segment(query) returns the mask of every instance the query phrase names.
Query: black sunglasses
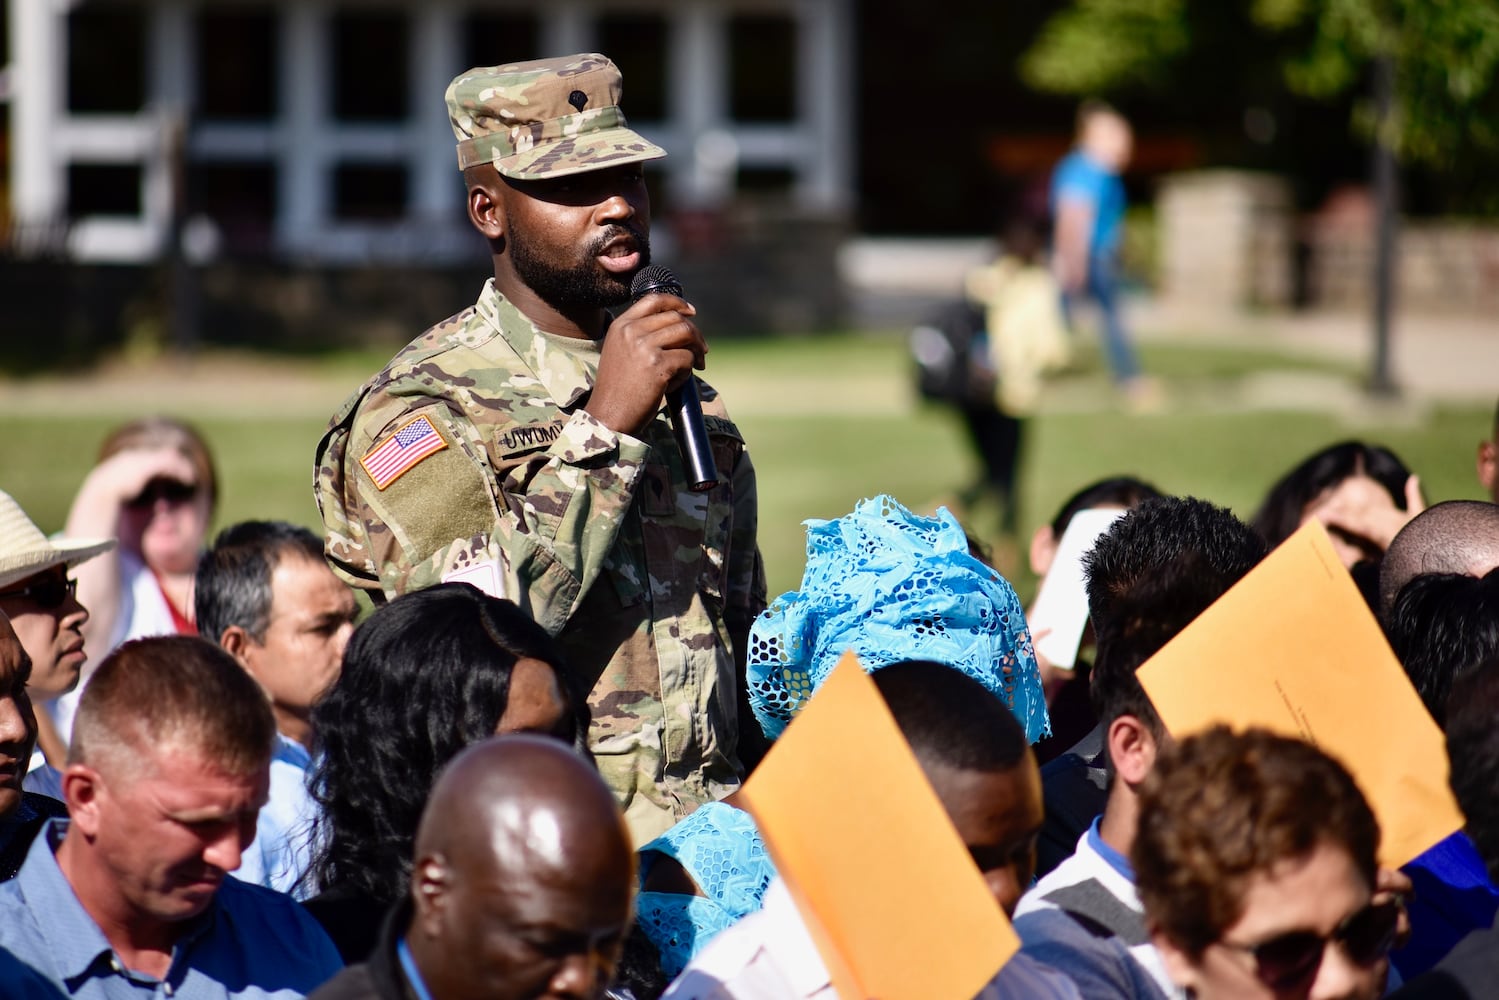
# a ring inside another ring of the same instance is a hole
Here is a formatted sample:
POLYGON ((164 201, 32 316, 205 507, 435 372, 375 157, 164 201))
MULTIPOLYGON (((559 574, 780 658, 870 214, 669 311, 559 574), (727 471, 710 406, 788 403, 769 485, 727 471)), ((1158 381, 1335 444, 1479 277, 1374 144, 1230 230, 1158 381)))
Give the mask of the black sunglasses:
POLYGON ((1348 917, 1326 937, 1311 931, 1291 931, 1255 945, 1244 945, 1226 941, 1218 942, 1226 947, 1250 954, 1255 959, 1257 979, 1274 991, 1286 991, 1305 984, 1316 975, 1329 942, 1337 943, 1349 960, 1362 967, 1370 967, 1387 955, 1394 943, 1403 906, 1403 898, 1396 896, 1377 903, 1371 903, 1348 917))
POLYGON ((14 590, 0 592, 0 599, 15 598, 29 598, 40 607, 46 609, 53 609, 63 604, 65 600, 76 596, 77 582, 76 578, 52 576, 45 580, 14 590))
POLYGON ((189 502, 196 494, 198 489, 195 485, 168 478, 158 478, 150 481, 141 493, 126 502, 126 507, 140 509, 152 507, 159 500, 164 500, 173 505, 189 502))

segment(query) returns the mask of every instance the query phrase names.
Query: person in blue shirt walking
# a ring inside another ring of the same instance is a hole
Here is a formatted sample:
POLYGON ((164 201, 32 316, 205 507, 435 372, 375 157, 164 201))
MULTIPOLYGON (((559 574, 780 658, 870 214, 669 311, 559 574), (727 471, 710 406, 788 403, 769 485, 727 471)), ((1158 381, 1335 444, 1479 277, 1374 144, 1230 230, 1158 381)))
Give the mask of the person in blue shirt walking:
POLYGON ((1105 348, 1116 385, 1132 400, 1150 394, 1152 385, 1142 377, 1136 353, 1122 321, 1117 294, 1117 262, 1127 198, 1120 175, 1132 156, 1133 136, 1129 123, 1114 108, 1099 102, 1087 102, 1078 113, 1078 144, 1058 165, 1052 177, 1050 197, 1053 216, 1053 268, 1063 294, 1063 308, 1070 326, 1074 307, 1084 296, 1094 298, 1101 311, 1105 348))

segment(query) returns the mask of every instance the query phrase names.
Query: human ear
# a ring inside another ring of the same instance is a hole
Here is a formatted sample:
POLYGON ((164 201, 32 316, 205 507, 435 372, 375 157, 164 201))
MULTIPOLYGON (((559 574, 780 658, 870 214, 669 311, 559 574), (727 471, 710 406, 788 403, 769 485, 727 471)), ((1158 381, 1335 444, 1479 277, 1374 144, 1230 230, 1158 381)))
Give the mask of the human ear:
POLYGON ((1029 561, 1032 572, 1039 578, 1043 578, 1049 570, 1054 559, 1057 546, 1057 540, 1050 524, 1044 524, 1037 528, 1032 537, 1029 550, 1029 561))
POLYGON ((245 629, 237 625, 229 625, 218 640, 220 646, 240 663, 242 667, 247 667, 247 651, 253 640, 245 629))
POLYGON ((443 925, 448 907, 449 892, 451 887, 451 875, 442 857, 438 855, 424 855, 417 860, 412 875, 413 907, 412 928, 433 939, 443 937, 443 925))
POLYGON ((99 799, 102 791, 99 772, 83 764, 72 764, 67 767, 62 778, 62 791, 71 822, 85 837, 91 838, 97 835, 100 825, 99 799))
POLYGON ((1118 717, 1110 723, 1106 735, 1108 742, 1109 758, 1119 778, 1132 787, 1140 785, 1153 768, 1158 750, 1157 742, 1149 727, 1137 716, 1126 714, 1118 717))
POLYGON ((1493 496, 1499 497, 1499 442, 1493 441, 1483 441, 1478 445, 1476 468, 1478 479, 1485 489, 1493 496))
POLYGON ((504 238, 503 214, 494 187, 476 178, 469 180, 467 203, 467 210, 471 222, 486 239, 493 241, 504 238))

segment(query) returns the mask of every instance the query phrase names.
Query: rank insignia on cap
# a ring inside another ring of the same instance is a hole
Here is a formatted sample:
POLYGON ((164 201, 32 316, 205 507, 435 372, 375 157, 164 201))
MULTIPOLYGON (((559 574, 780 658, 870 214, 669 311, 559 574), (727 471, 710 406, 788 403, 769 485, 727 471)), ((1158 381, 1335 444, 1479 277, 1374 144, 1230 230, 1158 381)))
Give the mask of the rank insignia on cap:
POLYGON ((364 456, 360 462, 378 490, 382 491, 423 459, 449 446, 426 415, 410 420, 364 456))

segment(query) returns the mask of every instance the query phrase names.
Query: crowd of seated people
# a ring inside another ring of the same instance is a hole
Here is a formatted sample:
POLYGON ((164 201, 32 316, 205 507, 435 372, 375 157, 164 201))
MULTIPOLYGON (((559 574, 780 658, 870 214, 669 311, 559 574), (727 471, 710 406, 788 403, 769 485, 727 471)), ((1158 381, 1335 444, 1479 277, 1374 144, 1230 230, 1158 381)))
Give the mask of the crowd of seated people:
MULTIPOLYGON (((640 848, 588 748, 590 686, 552 636, 517 604, 458 581, 436 584, 360 612, 353 593, 327 566, 321 536, 281 521, 247 521, 207 533, 219 488, 207 443, 188 425, 151 418, 112 434, 58 537, 47 537, 8 492, 0 501, 0 997, 418 998, 612 997, 618 1000, 837 997, 832 972, 752 813, 737 793, 703 806, 640 848)), ((775 600, 749 630, 741 724, 775 742, 812 699, 846 650, 855 651, 1021 948, 978 993, 988 999, 1491 997, 1499 978, 1499 725, 1499 505, 1466 499, 1427 504, 1415 475, 1388 448, 1348 441, 1312 454, 1271 487, 1252 522, 1204 499, 1166 493, 1130 475, 1081 486, 1033 540, 1032 569, 1045 578, 1071 520, 1084 509, 1116 512, 1084 559, 1088 621, 1074 668, 1038 659, 1020 598, 945 509, 926 516, 880 496, 835 520, 811 522, 803 585, 775 600), (1345 765, 1312 745, 1254 728, 1171 737, 1136 672, 1304 523, 1321 521, 1449 749, 1450 781, 1467 825, 1398 871, 1379 867, 1380 824, 1345 765)), ((1499 491, 1494 441, 1478 453, 1480 484, 1499 491)))

